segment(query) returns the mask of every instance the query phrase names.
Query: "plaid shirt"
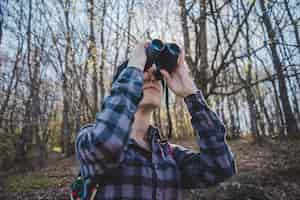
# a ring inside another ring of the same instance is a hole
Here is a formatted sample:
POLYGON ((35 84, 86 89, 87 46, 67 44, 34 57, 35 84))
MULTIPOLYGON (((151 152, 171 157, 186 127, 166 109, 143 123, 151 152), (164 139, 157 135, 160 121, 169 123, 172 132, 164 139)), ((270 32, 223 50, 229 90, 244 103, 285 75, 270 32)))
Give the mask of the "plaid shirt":
POLYGON ((102 183, 96 195, 96 199, 106 200, 121 199, 157 200, 168 199, 182 199, 182 189, 189 188, 195 188, 212 186, 236 174, 234 159, 229 147, 225 141, 225 128, 223 124, 217 116, 207 105, 200 91, 184 98, 186 104, 191 117, 191 121, 194 128, 198 133, 200 152, 194 152, 181 146, 173 144, 160 142, 160 134, 158 128, 150 126, 148 130, 148 140, 151 145, 152 151, 150 152, 140 147, 130 136, 131 128, 138 105, 143 96, 143 71, 135 67, 126 67, 112 86, 111 93, 105 100, 101 111, 97 114, 95 122, 80 129, 76 142, 76 152, 81 165, 80 169, 81 173, 84 177, 92 177, 101 175, 104 183, 102 183))

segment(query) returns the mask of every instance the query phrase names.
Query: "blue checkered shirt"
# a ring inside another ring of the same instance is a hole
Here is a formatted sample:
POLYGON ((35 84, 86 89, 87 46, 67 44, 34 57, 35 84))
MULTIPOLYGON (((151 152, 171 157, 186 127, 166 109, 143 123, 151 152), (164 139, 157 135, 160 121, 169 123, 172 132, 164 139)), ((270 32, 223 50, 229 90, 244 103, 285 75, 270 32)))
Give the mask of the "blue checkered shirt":
POLYGON ((198 143, 200 148, 200 152, 195 152, 178 145, 172 144, 168 142, 161 142, 159 129, 153 126, 149 126, 148 133, 148 140, 151 145, 151 152, 142 148, 130 137, 131 127, 134 120, 134 115, 143 96, 143 71, 135 67, 129 66, 122 72, 112 86, 110 95, 106 97, 102 107, 102 111, 97 113, 95 122, 80 129, 79 133, 76 140, 76 150, 77 156, 80 162, 80 168, 81 174, 85 177, 91 177, 100 176, 104 178, 96 195, 96 199, 107 200, 123 199, 130 200, 136 199, 141 200, 170 200, 182 199, 182 190, 189 188, 200 188, 212 186, 236 174, 234 159, 229 147, 225 141, 225 127, 216 114, 207 105, 199 89, 196 93, 183 98, 186 104, 191 117, 191 122, 198 135, 198 143))

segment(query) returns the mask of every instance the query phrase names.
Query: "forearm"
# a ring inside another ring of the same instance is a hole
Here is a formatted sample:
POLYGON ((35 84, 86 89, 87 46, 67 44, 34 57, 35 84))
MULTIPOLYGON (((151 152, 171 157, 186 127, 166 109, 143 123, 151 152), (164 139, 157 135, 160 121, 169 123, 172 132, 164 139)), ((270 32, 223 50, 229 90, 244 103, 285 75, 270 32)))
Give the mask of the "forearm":
POLYGON ((200 153, 196 153, 178 146, 174 146, 176 158, 181 168, 183 175, 183 187, 206 187, 217 184, 234 175, 236 172, 233 154, 225 141, 225 129, 224 125, 215 112, 212 111, 208 106, 200 90, 195 93, 183 98, 192 117, 191 122, 199 137, 198 143, 200 148, 200 153))
POLYGON ((225 127, 223 123, 215 112, 210 109, 200 90, 197 90, 195 93, 185 97, 184 100, 187 106, 187 108, 191 116, 191 122, 198 134, 200 139, 200 146, 201 150, 215 149, 224 144, 225 144, 225 127))
MULTIPOLYGON (((143 73, 140 69, 133 67, 127 67, 120 75, 112 86, 111 93, 105 100, 102 107, 102 111, 97 114, 95 123, 91 127, 81 130, 78 135, 76 142, 76 149, 79 159, 84 167, 88 168, 89 165, 96 169, 96 173, 101 173, 106 168, 114 167, 120 161, 124 148, 128 141, 132 123, 133 123, 136 110, 139 103, 143 96, 143 73)), ((95 173, 88 170, 85 174, 90 174, 95 173)))

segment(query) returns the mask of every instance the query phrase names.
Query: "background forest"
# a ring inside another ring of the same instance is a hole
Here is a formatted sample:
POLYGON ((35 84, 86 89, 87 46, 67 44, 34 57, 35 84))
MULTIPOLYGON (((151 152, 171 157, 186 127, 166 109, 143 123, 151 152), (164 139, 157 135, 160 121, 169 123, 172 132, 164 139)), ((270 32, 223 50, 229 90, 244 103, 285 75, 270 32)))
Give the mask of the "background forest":
MULTIPOLYGON (((264 189, 260 193, 248 185, 258 185, 250 181, 244 184, 246 193, 259 195, 264 199, 297 199, 300 195, 300 183, 290 179, 300 172, 297 157, 299 151, 300 125, 300 0, 294 0, 129 0, 0 0, 0 152, 1 179, 0 190, 21 195, 30 193, 34 184, 30 177, 40 181, 34 189, 38 191, 56 185, 57 189, 43 190, 42 194, 52 194, 60 188, 66 188, 76 173, 74 153, 74 143, 78 129, 85 124, 94 120, 96 113, 100 111, 103 100, 110 92, 112 78, 117 66, 127 59, 133 46, 139 41, 148 41, 157 38, 167 42, 175 42, 181 46, 185 53, 186 62, 197 85, 202 91, 211 106, 219 115, 226 125, 228 137, 240 164, 241 172, 257 169, 284 169, 292 173, 282 175, 274 184, 282 183, 286 180, 288 189, 299 192, 293 193, 280 186, 275 194, 264 189), (62 162, 60 169, 70 170, 70 175, 65 173, 53 175, 57 178, 53 182, 45 175, 50 166, 62 162), (14 184, 22 179, 28 188, 14 184), (271 164, 264 166, 269 157, 271 164), (249 159, 253 165, 247 165, 249 159), (36 170, 40 179, 36 178, 36 170), (49 182, 50 186, 44 183, 49 182)), ((197 148, 194 144, 194 133, 190 121, 190 116, 182 100, 171 93, 170 103, 174 140, 193 148, 197 148)), ((166 108, 164 104, 153 115, 153 123, 166 133, 168 127, 166 108)), ((42 199, 56 199, 46 197, 38 196, 42 199)))

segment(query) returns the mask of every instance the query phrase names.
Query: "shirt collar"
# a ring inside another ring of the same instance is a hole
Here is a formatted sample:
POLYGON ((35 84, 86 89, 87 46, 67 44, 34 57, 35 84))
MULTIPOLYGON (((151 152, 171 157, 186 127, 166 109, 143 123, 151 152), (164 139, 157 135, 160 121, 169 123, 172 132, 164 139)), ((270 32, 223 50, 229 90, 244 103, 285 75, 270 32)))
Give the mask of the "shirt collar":
POLYGON ((151 125, 150 124, 147 132, 147 139, 150 143, 150 145, 153 140, 158 141, 162 139, 159 128, 155 126, 151 125))
MULTIPOLYGON (((155 126, 151 125, 149 125, 146 136, 146 138, 150 145, 152 144, 153 140, 155 140, 155 142, 160 141, 162 139, 159 128, 155 126)), ((128 143, 129 144, 134 144, 136 143, 133 138, 130 137, 128 143)))

